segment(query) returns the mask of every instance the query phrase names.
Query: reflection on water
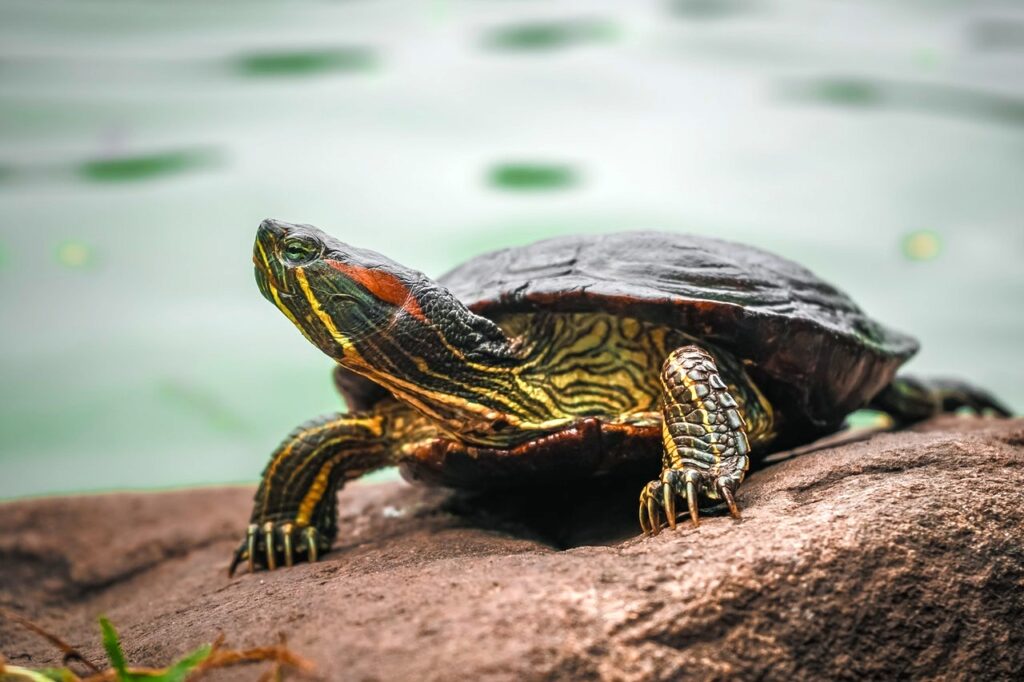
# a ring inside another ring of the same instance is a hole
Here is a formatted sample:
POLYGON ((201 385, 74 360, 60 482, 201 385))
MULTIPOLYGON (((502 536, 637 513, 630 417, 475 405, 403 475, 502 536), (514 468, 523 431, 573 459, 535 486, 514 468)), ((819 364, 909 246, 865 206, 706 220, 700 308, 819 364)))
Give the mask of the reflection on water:
POLYGON ((785 90, 791 97, 836 105, 856 107, 886 107, 911 110, 930 115, 942 115, 989 119, 993 122, 1012 125, 1024 125, 1024 99, 1015 98, 968 88, 922 83, 898 82, 841 77, 826 77, 788 86, 785 90))
POLYGON ((64 267, 77 269, 93 267, 97 264, 97 260, 95 252, 89 245, 77 240, 72 239, 64 241, 58 244, 54 253, 56 261, 64 267))
POLYGON ((760 9, 760 3, 750 0, 671 0, 668 4, 670 11, 679 18, 702 21, 724 19, 760 9))
POLYGON ((27 160, 18 166, 11 166, 0 172, 0 183, 6 182, 22 186, 28 183, 42 183, 47 184, 72 179, 77 179, 92 183, 115 183, 151 180, 215 167, 222 162, 221 154, 210 148, 193 148, 120 155, 109 154, 102 157, 84 160, 48 161, 27 160))
POLYGON ((375 55, 370 49, 358 47, 257 53, 243 55, 232 60, 235 67, 240 74, 247 76, 295 76, 334 72, 363 71, 373 67, 376 63, 375 55))
POLYGON ((969 29, 970 41, 973 47, 980 50, 997 52, 1002 51, 1019 51, 1024 50, 1024 21, 1015 21, 1006 17, 980 19, 972 24, 969 29))
POLYGON ((518 51, 539 51, 555 50, 583 44, 604 42, 616 37, 615 25, 606 20, 588 19, 571 19, 569 20, 515 23, 491 29, 485 36, 484 45, 492 49, 518 51))
POLYGON ((1002 2, 948 3, 672 0, 648 3, 517 3, 459 0, 423 7, 393 0, 346 2, 127 3, 116 0, 7 0, 0 10, 0 497, 60 491, 255 480, 274 446, 296 423, 342 407, 329 379, 330 363, 260 296, 252 279, 251 249, 255 227, 266 216, 317 224, 349 243, 377 250, 432 275, 482 251, 561 234, 642 229, 687 231, 755 244, 799 261, 852 295, 875 317, 921 338, 922 352, 909 369, 922 374, 960 375, 990 388, 1018 410, 1024 409, 1024 367, 1018 352, 1024 329, 1024 164, 1024 7, 1002 2))
POLYGON ((525 190, 543 190, 565 188, 577 183, 578 179, 577 174, 571 166, 554 164, 526 163, 505 163, 494 166, 489 175, 491 184, 501 189, 520 191, 525 190))
POLYGON ((214 165, 218 160, 218 155, 211 150, 200 149, 176 150, 163 152, 89 160, 78 165, 76 169, 79 176, 86 180, 94 182, 119 182, 143 180, 181 173, 214 165))
POLYGON ((939 234, 930 230, 920 230, 906 234, 902 241, 903 253, 908 260, 917 261, 929 261, 938 257, 942 251, 942 240, 939 234))

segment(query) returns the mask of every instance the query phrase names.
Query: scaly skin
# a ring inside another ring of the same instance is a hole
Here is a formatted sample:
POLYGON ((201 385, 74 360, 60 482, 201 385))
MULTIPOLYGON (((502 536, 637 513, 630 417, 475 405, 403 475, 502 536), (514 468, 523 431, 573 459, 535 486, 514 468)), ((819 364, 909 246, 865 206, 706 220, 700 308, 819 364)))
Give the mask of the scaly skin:
POLYGON ((644 533, 657 534, 661 528, 660 514, 664 514, 671 528, 676 528, 675 495, 685 499, 694 526, 699 525, 698 495, 724 500, 735 518, 740 518, 734 495, 748 468, 750 447, 739 405, 722 379, 712 356, 695 344, 675 350, 666 360, 660 376, 664 390, 663 417, 663 470, 660 479, 652 481, 641 490, 639 519, 644 533))
POLYGON ((271 570, 281 562, 290 567, 298 556, 314 561, 331 546, 337 531, 336 491, 346 482, 390 463, 390 442, 385 436, 386 421, 382 414, 341 414, 335 413, 310 420, 296 428, 274 452, 262 476, 246 537, 236 552, 229 570, 230 575, 241 561, 247 561, 251 573, 259 562, 271 570))
POLYGON ((512 314, 493 320, 474 314, 441 285, 374 252, 348 246, 311 227, 264 220, 258 232, 253 254, 259 290, 315 345, 345 369, 380 387, 366 391, 340 375, 339 388, 354 387, 365 409, 351 414, 333 414, 301 425, 274 452, 257 493, 249 527, 230 569, 245 561, 250 569, 285 567, 300 559, 315 560, 332 545, 337 529, 335 493, 345 483, 375 468, 400 463, 436 464, 451 453, 498 468, 516 457, 572 457, 573 465, 602 467, 602 449, 619 457, 656 447, 659 421, 663 435, 663 472, 641 494, 641 525, 646 533, 658 533, 663 515, 671 527, 676 525, 675 497, 684 498, 694 523, 698 522, 698 500, 722 501, 738 516, 735 497, 753 452, 763 452, 773 444, 777 416, 738 358, 680 330, 608 312, 512 314))

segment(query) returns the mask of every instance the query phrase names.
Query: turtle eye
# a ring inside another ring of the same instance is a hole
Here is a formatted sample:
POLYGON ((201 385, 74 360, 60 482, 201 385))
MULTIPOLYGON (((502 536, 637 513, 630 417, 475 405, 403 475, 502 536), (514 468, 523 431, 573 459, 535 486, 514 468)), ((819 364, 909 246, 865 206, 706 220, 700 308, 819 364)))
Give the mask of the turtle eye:
POLYGON ((313 237, 305 235, 296 235, 287 238, 284 243, 282 251, 282 255, 287 262, 292 265, 300 265, 308 262, 319 256, 321 249, 321 245, 319 241, 313 237))

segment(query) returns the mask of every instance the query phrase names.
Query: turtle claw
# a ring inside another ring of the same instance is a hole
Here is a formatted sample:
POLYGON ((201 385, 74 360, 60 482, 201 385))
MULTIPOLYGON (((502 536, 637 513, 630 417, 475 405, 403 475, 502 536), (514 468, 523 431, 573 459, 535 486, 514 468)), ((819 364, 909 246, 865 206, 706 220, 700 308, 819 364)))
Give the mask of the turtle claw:
POLYGON ((731 516, 736 519, 740 519, 740 512, 735 500, 734 491, 738 484, 736 477, 720 476, 712 485, 705 472, 690 468, 666 469, 659 480, 649 482, 641 491, 639 517, 642 533, 646 535, 656 535, 661 531, 663 513, 671 529, 677 529, 676 496, 686 499, 688 513, 694 528, 699 527, 700 522, 699 495, 703 493, 710 498, 723 500, 728 507, 731 516))
POLYGON ((248 561, 248 568, 250 573, 255 572, 255 567, 253 558, 255 553, 255 534, 259 527, 254 524, 250 524, 247 528, 246 538, 242 542, 234 554, 228 569, 228 578, 233 576, 238 565, 243 561, 248 561))
POLYGON ((315 527, 310 526, 305 529, 304 533, 308 550, 308 558, 311 563, 317 562, 319 557, 318 554, 320 541, 321 541, 319 533, 315 527))
POLYGON ((675 496, 670 486, 664 485, 662 487, 662 497, 663 505, 669 525, 672 530, 676 530, 676 521, 675 496))
POLYGON ((652 481, 642 489, 639 502, 639 516, 642 532, 646 535, 657 535, 661 529, 661 522, 662 488, 660 481, 652 481))
POLYGON ((229 577, 233 576, 239 564, 246 561, 250 574, 260 569, 274 570, 280 566, 291 567, 304 556, 310 563, 318 561, 321 553, 329 548, 325 536, 312 526, 298 526, 293 521, 277 522, 269 520, 261 524, 250 524, 247 529, 245 538, 236 550, 228 571, 229 577))
POLYGON ((729 509, 731 516, 737 520, 741 519, 741 515, 735 500, 733 490, 733 486, 730 479, 723 477, 717 481, 717 487, 720 495, 725 501, 729 509))
POLYGON ((292 534, 293 526, 291 523, 287 523, 282 526, 283 544, 284 558, 286 567, 293 567, 294 559, 292 543, 292 534))
POLYGON ((250 573, 255 572, 255 565, 254 561, 255 557, 256 537, 256 533, 259 527, 255 524, 249 524, 247 531, 247 537, 245 542, 246 548, 246 558, 248 561, 248 568, 250 573))
POLYGON ((263 525, 264 539, 264 546, 266 558, 266 568, 271 571, 276 569, 276 560, 274 544, 274 525, 272 521, 268 521, 263 525))
POLYGON ((660 514, 657 507, 657 496, 650 496, 647 501, 647 506, 648 516, 651 528, 651 534, 656 535, 660 532, 661 526, 660 514))
POLYGON ((699 513, 697 503, 697 492, 695 483, 692 477, 687 476, 686 483, 686 494, 685 496, 687 500, 689 513, 695 528, 699 526, 699 513))

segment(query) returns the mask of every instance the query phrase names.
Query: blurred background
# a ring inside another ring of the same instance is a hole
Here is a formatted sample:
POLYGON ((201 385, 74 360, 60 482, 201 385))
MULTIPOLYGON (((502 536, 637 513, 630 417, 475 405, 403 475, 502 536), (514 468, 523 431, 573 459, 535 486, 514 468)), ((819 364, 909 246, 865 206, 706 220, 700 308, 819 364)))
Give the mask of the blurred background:
POLYGON ((309 223, 434 275, 482 251, 560 234, 645 229, 684 231, 751 243, 798 261, 851 294, 872 316, 921 338, 922 350, 909 369, 922 374, 957 374, 993 390, 1018 412, 1024 405, 1024 8, 1019 2, 718 0, 543 2, 537 0, 138 2, 123 0, 3 0, 0 20, 0 498, 77 491, 256 481, 272 449, 293 425, 341 406, 329 379, 330 362, 258 294, 249 257, 256 226, 264 216, 309 223))

